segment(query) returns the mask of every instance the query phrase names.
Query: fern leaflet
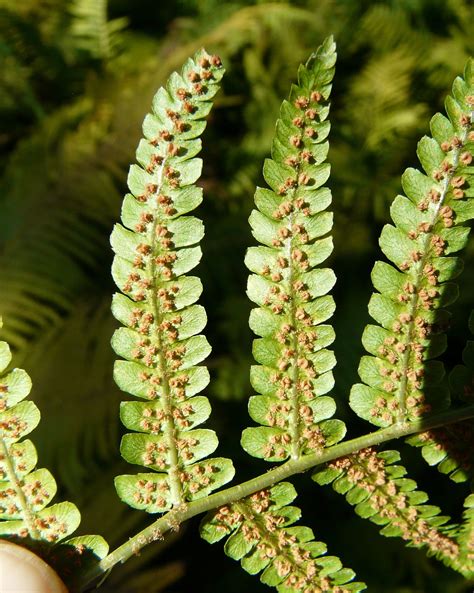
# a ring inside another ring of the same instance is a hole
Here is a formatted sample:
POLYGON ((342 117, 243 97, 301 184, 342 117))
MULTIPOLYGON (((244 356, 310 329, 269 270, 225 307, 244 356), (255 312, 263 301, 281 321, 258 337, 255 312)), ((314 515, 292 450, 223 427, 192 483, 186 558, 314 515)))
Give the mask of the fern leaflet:
POLYGON ((408 197, 397 196, 391 207, 391 216, 396 226, 385 225, 380 238, 380 245, 386 257, 398 267, 378 261, 371 272, 374 286, 379 292, 373 295, 369 304, 369 313, 381 326, 368 325, 362 339, 364 347, 372 356, 363 356, 358 372, 364 383, 352 387, 350 401, 352 409, 361 417, 378 426, 385 427, 402 420, 414 420, 430 412, 449 407, 449 391, 442 381, 445 373, 443 363, 434 359, 447 349, 445 331, 449 322, 449 314, 444 307, 456 300, 458 293, 457 285, 450 281, 462 271, 461 259, 451 256, 466 245, 470 229, 464 223, 474 217, 473 204, 474 200, 472 159, 474 146, 474 62, 470 59, 466 67, 464 80, 458 77, 453 84, 453 96, 447 96, 446 107, 449 119, 437 113, 430 121, 433 138, 423 137, 418 146, 418 156, 426 174, 414 169, 407 169, 402 178, 403 187, 408 197))
POLYGON ((292 87, 289 101, 283 101, 272 147, 272 159, 266 160, 263 173, 272 190, 258 188, 255 197, 256 207, 249 218, 254 236, 263 246, 249 248, 245 263, 254 274, 249 277, 248 297, 260 306, 253 310, 250 317, 250 327, 261 338, 254 341, 253 354, 260 366, 251 367, 251 383, 259 394, 249 399, 250 416, 263 427, 250 427, 243 432, 242 445, 249 454, 271 461, 280 461, 306 454, 338 442, 346 434, 342 421, 330 419, 336 410, 334 399, 324 395, 333 387, 332 369, 335 364, 334 354, 326 348, 334 341, 333 327, 323 324, 334 312, 334 300, 327 294, 336 281, 331 269, 317 267, 331 254, 333 248, 332 237, 327 235, 332 227, 332 213, 325 211, 331 202, 330 189, 322 187, 328 178, 330 167, 325 161, 330 145, 325 141, 330 130, 328 100, 336 61, 335 44, 329 37, 298 71, 298 85, 292 87))
POLYGON ((369 448, 347 457, 342 457, 314 473, 313 478, 320 485, 332 483, 334 491, 345 495, 347 501, 354 506, 357 514, 383 527, 380 533, 390 537, 401 537, 411 546, 426 547, 429 554, 434 555, 448 565, 468 576, 473 574, 474 568, 472 561, 463 563, 459 558, 459 546, 456 540, 458 526, 447 523, 450 517, 442 516, 438 507, 426 504, 428 497, 424 492, 417 490, 416 481, 404 477, 406 473, 404 466, 394 465, 400 458, 398 451, 386 451, 378 453, 373 449, 369 448))
POLYGON ((203 290, 199 278, 184 275, 197 265, 202 255, 198 243, 204 233, 202 222, 193 216, 183 216, 198 206, 202 199, 202 190, 194 185, 201 172, 202 160, 194 158, 201 148, 201 135, 223 72, 220 59, 202 50, 185 64, 181 74, 172 74, 166 87, 158 91, 153 102, 153 113, 144 118, 144 136, 137 149, 138 165, 132 165, 128 180, 131 193, 125 197, 122 213, 123 226, 117 224, 110 240, 116 254, 112 269, 114 280, 123 293, 115 295, 112 308, 114 316, 126 326, 115 332, 112 342, 115 352, 126 360, 116 362, 114 374, 117 384, 124 390, 147 401, 122 403, 121 418, 125 426, 133 431, 122 438, 121 451, 124 458, 131 463, 144 466, 155 472, 115 478, 119 497, 132 506, 153 513, 165 511, 183 503, 206 495, 232 478, 234 471, 230 460, 219 458, 202 460, 215 450, 218 442, 214 431, 194 428, 210 417, 210 405, 206 397, 196 395, 208 385, 209 374, 205 366, 197 366, 210 354, 210 347, 204 335, 197 335, 206 326, 205 308, 194 304, 203 290))
POLYGON ((327 550, 326 544, 314 540, 312 529, 302 526, 292 526, 301 515, 301 510, 289 504, 296 498, 296 491, 290 483, 281 482, 267 490, 263 490, 237 502, 223 507, 205 517, 201 529, 201 535, 207 542, 214 543, 229 535, 224 547, 226 554, 236 560, 240 560, 243 568, 251 574, 257 574, 262 571, 261 581, 283 593, 316 593, 322 591, 329 591, 333 593, 347 593, 365 590, 366 586, 359 582, 349 582, 356 576, 352 570, 343 568, 339 559, 332 556, 324 556, 327 550))
POLYGON ((109 21, 107 14, 108 0, 74 0, 70 9, 73 16, 73 20, 71 29, 73 36, 77 39, 78 47, 88 52, 96 59, 107 60, 112 57, 116 49, 118 42, 118 34, 128 25, 128 19, 124 17, 114 19, 109 21))
POLYGON ((33 401, 23 401, 29 394, 32 386, 30 377, 24 370, 16 368, 5 372, 11 361, 11 352, 7 343, 0 340, 0 536, 30 547, 58 569, 62 567, 67 585, 73 585, 82 567, 107 555, 108 546, 103 538, 95 535, 66 538, 79 527, 80 514, 76 506, 68 501, 49 505, 56 493, 56 481, 46 468, 36 469, 37 455, 34 444, 29 440, 21 440, 37 426, 40 420, 40 413, 33 401), (76 559, 74 568, 67 567, 74 555, 76 559))

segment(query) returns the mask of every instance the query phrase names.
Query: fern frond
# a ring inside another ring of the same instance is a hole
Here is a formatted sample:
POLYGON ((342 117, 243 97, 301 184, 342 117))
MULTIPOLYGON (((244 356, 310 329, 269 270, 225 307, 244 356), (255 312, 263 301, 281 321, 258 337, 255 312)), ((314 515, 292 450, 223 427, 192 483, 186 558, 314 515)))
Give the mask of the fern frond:
MULTIPOLYGON (((374 55, 351 86, 350 93, 345 99, 345 108, 351 121, 359 122, 359 128, 366 150, 376 153, 381 152, 386 145, 407 136, 411 130, 416 129, 425 115, 426 107, 421 103, 408 107, 413 71, 416 65, 417 57, 412 46, 395 49, 380 56, 374 55)), ((354 123, 354 131, 355 132, 358 126, 354 123)))
POLYGON ((128 18, 118 18, 109 21, 107 16, 108 0, 74 0, 71 6, 70 11, 74 18, 71 28, 72 35, 77 39, 78 48, 88 51, 95 59, 108 60, 114 55, 119 41, 119 33, 128 25, 128 18))
POLYGON ((116 331, 112 340, 113 349, 126 361, 117 361, 113 375, 120 388, 148 402, 124 402, 121 407, 121 419, 125 426, 135 432, 124 435, 121 446, 122 456, 131 463, 144 466, 157 472, 116 478, 116 487, 120 497, 131 506, 155 513, 203 496, 232 479, 234 472, 231 460, 219 458, 201 461, 215 450, 218 442, 214 431, 194 428, 210 417, 210 405, 206 397, 195 395, 205 388, 209 380, 207 368, 198 365, 211 353, 206 337, 198 335, 206 323, 205 309, 195 304, 203 289, 198 278, 184 275, 199 263, 201 250, 198 244, 204 233, 203 225, 197 218, 183 215, 196 208, 202 199, 202 190, 194 185, 201 172, 202 160, 194 158, 201 148, 200 136, 223 73, 220 59, 202 50, 186 63, 181 74, 172 74, 166 87, 159 90, 153 101, 153 113, 146 116, 143 128, 145 137, 137 148, 138 165, 132 165, 128 179, 130 192, 125 198, 122 213, 123 226, 117 224, 110 240, 116 254, 112 269, 114 280, 123 293, 115 295, 112 308, 114 316, 127 327, 116 331))
POLYGON ((457 299, 457 287, 452 281, 462 270, 461 259, 451 256, 466 245, 470 229, 464 223, 474 217, 473 167, 474 131, 474 67, 471 59, 466 67, 464 80, 458 77, 453 86, 453 95, 446 99, 446 108, 449 119, 437 113, 431 120, 433 138, 423 137, 418 146, 418 156, 426 174, 414 169, 407 169, 402 178, 403 187, 408 197, 397 196, 391 207, 391 216, 396 226, 385 225, 380 238, 380 245, 385 255, 397 267, 377 261, 372 272, 372 280, 377 292, 369 302, 369 313, 381 326, 368 325, 362 339, 364 347, 373 356, 363 356, 358 372, 364 384, 357 384, 351 389, 350 403, 353 410, 361 417, 378 426, 386 427, 400 420, 412 420, 449 405, 449 393, 442 383, 445 371, 442 362, 433 360, 446 349, 445 330, 450 319, 445 307, 457 299))
POLYGON ((313 593, 324 591, 335 593, 346 593, 366 590, 365 584, 358 582, 351 582, 355 575, 354 571, 342 567, 340 560, 333 556, 325 556, 327 549, 326 544, 314 540, 314 534, 310 528, 302 526, 291 526, 300 518, 301 510, 289 504, 296 498, 296 491, 290 483, 282 482, 268 489, 260 491, 235 503, 222 507, 206 516, 201 525, 201 536, 210 543, 214 543, 228 536, 224 549, 228 556, 241 562, 242 567, 251 574, 262 573, 260 579, 263 583, 276 588, 280 593, 313 593))
MULTIPOLYGON (((35 469, 37 461, 37 452, 31 440, 21 440, 39 424, 40 413, 33 401, 23 401, 29 394, 32 386, 30 377, 24 370, 16 368, 5 372, 11 361, 11 353, 7 342, 0 341, 0 537, 12 539, 37 550, 53 564, 59 566, 62 558, 70 562, 73 556, 83 556, 82 561, 78 557, 77 566, 82 568, 88 563, 104 557, 108 550, 108 545, 102 537, 93 535, 65 539, 76 530, 80 522, 80 514, 76 506, 69 502, 50 504, 56 493, 56 482, 51 473, 45 468, 35 469)), ((73 582, 76 571, 69 567, 68 578, 69 583, 73 582)))
POLYGON ((335 282, 335 276, 331 269, 317 267, 332 253, 332 239, 328 234, 332 227, 332 213, 325 211, 331 202, 330 189, 322 187, 328 178, 330 167, 325 161, 329 145, 326 141, 330 126, 327 120, 329 109, 328 101, 336 58, 335 43, 329 37, 298 72, 298 86, 292 86, 289 101, 283 101, 272 149, 272 159, 265 160, 264 177, 272 190, 258 188, 254 198, 258 209, 253 211, 249 219, 254 237, 263 245, 248 249, 245 263, 254 274, 249 277, 247 296, 260 307, 251 311, 250 327, 261 338, 254 341, 253 354, 260 366, 251 367, 251 383, 259 394, 249 400, 249 412, 253 420, 264 426, 244 429, 241 446, 250 454, 271 461, 281 461, 299 456, 338 442, 345 434, 344 424, 337 420, 328 420, 335 412, 334 399, 324 395, 332 388, 335 357, 327 348, 334 340, 334 332, 331 326, 323 324, 334 312, 334 300, 328 294, 335 282))
POLYGON ((456 540, 457 526, 447 524, 449 518, 441 515, 438 507, 427 504, 428 496, 424 492, 417 490, 416 481, 405 478, 406 471, 404 466, 394 464, 401 459, 398 451, 386 451, 378 453, 373 449, 369 448, 352 455, 338 459, 313 474, 313 479, 320 485, 331 484, 336 492, 345 495, 346 500, 355 507, 357 514, 383 527, 380 532, 387 537, 400 537, 410 546, 426 548, 428 554, 435 556, 449 566, 467 576, 472 576, 474 569, 473 561, 462 560, 459 556, 459 546, 456 540))
POLYGON ((11 360, 10 348, 6 342, 0 342, 0 370, 3 374, 0 378, 0 474, 2 481, 0 485, 1 498, 0 511, 0 535, 13 535, 23 538, 56 542, 71 534, 79 525, 80 515, 75 505, 66 502, 47 507, 56 492, 56 483, 49 471, 45 469, 34 470, 37 460, 36 450, 32 442, 28 440, 18 442, 38 425, 40 418, 39 410, 32 401, 23 401, 28 395, 31 389, 31 380, 24 370, 15 368, 6 374, 4 372, 11 360))

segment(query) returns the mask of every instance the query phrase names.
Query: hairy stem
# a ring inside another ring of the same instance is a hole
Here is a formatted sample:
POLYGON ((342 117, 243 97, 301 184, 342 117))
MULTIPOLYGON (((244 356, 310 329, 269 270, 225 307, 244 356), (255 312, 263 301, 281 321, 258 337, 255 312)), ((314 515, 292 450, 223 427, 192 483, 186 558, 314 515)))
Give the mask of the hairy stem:
POLYGON ((179 506, 164 515, 112 552, 83 576, 82 591, 90 583, 118 563, 123 563, 133 555, 138 553, 142 548, 152 542, 162 538, 165 533, 171 530, 178 530, 181 523, 197 515, 230 503, 235 502, 258 491, 273 485, 296 474, 304 472, 324 463, 355 453, 359 450, 389 441, 474 417, 474 404, 424 418, 415 422, 403 422, 338 444, 323 450, 291 460, 257 477, 193 502, 179 506))

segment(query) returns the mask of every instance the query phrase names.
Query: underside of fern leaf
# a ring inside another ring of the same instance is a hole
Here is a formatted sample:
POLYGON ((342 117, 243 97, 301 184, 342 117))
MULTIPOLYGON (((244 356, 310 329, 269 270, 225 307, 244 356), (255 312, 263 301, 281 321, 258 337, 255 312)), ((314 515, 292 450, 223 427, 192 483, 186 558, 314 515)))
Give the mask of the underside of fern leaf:
POLYGON ((197 335, 205 327, 206 315, 202 306, 194 304, 202 292, 201 282, 195 277, 184 275, 199 263, 201 250, 198 244, 204 233, 202 222, 193 216, 183 216, 197 207, 202 200, 202 190, 194 185, 201 173, 202 161, 194 157, 201 149, 201 135, 223 72, 220 59, 202 50, 186 63, 181 73, 172 74, 166 87, 158 91, 153 102, 153 113, 146 116, 143 127, 144 135, 137 150, 138 165, 132 165, 128 180, 131 193, 125 197, 122 213, 123 226, 117 224, 110 239, 114 250, 113 278, 123 294, 115 294, 112 308, 114 316, 127 327, 115 331, 112 341, 116 353, 125 359, 116 363, 114 375, 119 387, 147 402, 124 402, 121 407, 121 419, 125 426, 135 432, 124 435, 121 446, 122 455, 128 461, 154 471, 142 474, 116 477, 116 487, 121 499, 134 507, 153 513, 166 511, 177 505, 206 495, 232 478, 234 471, 230 460, 220 458, 204 459, 217 448, 217 437, 212 430, 194 428, 210 417, 210 405, 206 397, 196 395, 208 385, 209 374, 205 366, 196 366, 210 354, 210 347, 204 335, 197 335))
MULTIPOLYGON (((289 101, 283 101, 272 150, 272 160, 265 161, 264 176, 272 190, 258 188, 255 197, 257 208, 250 217, 253 234, 264 245, 248 249, 246 260, 247 267, 256 274, 249 277, 248 296, 260 306, 251 313, 250 326, 261 338, 254 341, 254 356, 261 365, 253 367, 251 373, 252 384, 260 394, 249 399, 250 417, 264 426, 243 430, 242 446, 248 453, 269 461, 280 461, 301 456, 338 442, 345 435, 345 426, 340 420, 328 420, 335 412, 334 399, 323 395, 333 387, 332 367, 335 363, 334 354, 325 349, 334 339, 334 329, 321 323, 333 315, 334 300, 325 294, 333 287, 335 276, 331 270, 315 268, 332 252, 332 238, 327 236, 332 227, 332 214, 325 211, 331 201, 330 190, 321 187, 329 176, 329 165, 323 163, 328 151, 328 102, 336 57, 334 41, 329 37, 298 72, 298 86, 292 86, 289 101)), ((201 536, 212 544, 230 534, 224 548, 227 555, 241 562, 243 568, 251 574, 262 572, 261 581, 283 593, 318 593, 322 591, 341 593, 365 590, 365 583, 351 582, 355 575, 352 570, 344 568, 338 558, 324 555, 327 550, 325 543, 315 541, 311 528, 292 525, 302 516, 299 508, 288 505, 297 497, 292 484, 282 482, 210 513, 201 523, 201 536)))
POLYGON ((347 501, 354 506, 357 514, 383 527, 380 532, 387 537, 400 537, 410 546, 426 548, 427 552, 467 576, 472 576, 474 569, 472 559, 460 557, 460 547, 457 541, 459 526, 448 523, 449 517, 441 515, 439 507, 427 504, 428 498, 427 494, 417 489, 416 482, 405 477, 407 471, 403 466, 394 464, 401 459, 398 451, 386 451, 379 453, 372 449, 364 449, 353 455, 341 458, 314 473, 313 478, 320 485, 331 484, 335 491, 346 496, 347 501))
POLYGON ((342 421, 330 419, 336 410, 334 399, 324 395, 333 387, 332 369, 336 358, 327 348, 335 339, 333 327, 323 324, 334 312, 334 301, 328 293, 335 283, 335 276, 331 269, 317 267, 331 254, 333 248, 332 237, 328 235, 332 227, 332 213, 326 211, 331 202, 330 189, 322 187, 328 178, 330 167, 325 161, 329 146, 326 140, 329 132, 329 97, 336 58, 335 45, 330 37, 298 71, 298 85, 292 87, 289 100, 283 102, 272 148, 272 158, 264 162, 264 176, 271 189, 258 188, 254 198, 257 208, 249 217, 253 235, 262 246, 249 248, 245 263, 254 274, 249 277, 248 296, 260 307, 253 310, 250 317, 250 327, 261 338, 254 341, 253 354, 260 366, 251 367, 251 383, 259 394, 249 399, 250 416, 263 427, 247 428, 242 435, 242 445, 247 452, 268 461, 282 461, 290 457, 294 459, 338 442, 346 434, 342 421))
POLYGON ((80 524, 80 514, 76 506, 68 501, 49 505, 56 493, 56 481, 46 468, 36 469, 37 455, 34 444, 29 440, 21 440, 37 426, 40 420, 40 413, 33 401, 23 401, 29 394, 32 386, 30 377, 24 370, 15 368, 5 372, 11 361, 11 353, 7 342, 0 341, 0 536, 31 548, 56 567, 65 569, 65 579, 72 587, 79 569, 83 568, 84 564, 104 557, 109 548, 101 536, 82 536, 66 539, 80 524), (70 565, 73 557, 77 558, 76 565, 70 565))
MULTIPOLYGON (((418 154, 426 174, 409 168, 402 177, 403 187, 408 197, 398 196, 392 204, 391 213, 395 226, 387 225, 382 231, 380 245, 385 255, 398 267, 377 261, 372 272, 373 285, 379 292, 373 295, 369 304, 369 313, 381 326, 368 325, 363 335, 363 345, 372 356, 364 356, 359 366, 359 375, 365 384, 357 384, 351 389, 350 403, 353 410, 362 418, 382 427, 414 420, 449 406, 450 398, 443 363, 434 359, 445 351, 449 314, 444 307, 457 299, 457 285, 450 281, 462 271, 462 260, 451 255, 466 246, 470 228, 465 223, 474 217, 473 203, 474 93, 473 60, 467 63, 464 79, 457 78, 453 86, 453 95, 445 101, 449 119, 437 113, 431 121, 433 138, 424 137, 419 143, 418 154)), ((320 484, 332 483, 334 489, 345 496, 361 516, 383 526, 382 535, 402 537, 409 545, 426 548, 429 553, 469 578, 474 574, 472 550, 472 497, 467 499, 464 525, 450 524, 438 507, 426 504, 428 496, 418 490, 415 481, 405 478, 406 468, 392 464, 400 458, 396 451, 377 452, 372 449, 364 449, 350 456, 336 460, 314 474, 313 478, 320 484)), ((427 461, 452 477, 453 481, 464 481, 470 477, 472 453, 468 450, 473 433, 471 420, 418 434, 408 439, 409 444, 420 446, 427 461)), ((458 368, 451 383, 460 392, 452 394, 458 399, 466 399, 470 385, 459 390, 459 381, 472 382, 468 367, 458 368)))
POLYGON ((464 79, 457 78, 453 86, 453 94, 446 99, 446 109, 449 119, 439 113, 430 120, 433 137, 424 137, 419 143, 417 153, 425 173, 412 169, 406 170, 401 180, 407 197, 398 195, 391 206, 391 216, 396 226, 385 225, 380 238, 380 245, 387 258, 397 266, 377 261, 372 272, 372 280, 378 293, 373 295, 369 304, 370 315, 381 325, 368 325, 363 336, 364 347, 372 356, 363 357, 359 367, 359 375, 364 383, 353 386, 350 401, 353 410, 361 417, 378 426, 385 427, 402 420, 413 420, 449 406, 449 391, 443 379, 445 373, 443 363, 434 359, 446 350, 445 331, 449 324, 449 314, 445 307, 457 299, 457 285, 451 281, 462 272, 462 261, 454 255, 466 245, 470 229, 465 223, 474 217, 473 155, 474 143, 474 64, 471 58, 466 67, 464 79))
POLYGON ((240 560, 243 568, 251 574, 259 574, 262 570, 261 581, 283 593, 314 593, 325 591, 336 593, 347 593, 365 590, 366 586, 359 582, 350 582, 355 576, 352 570, 343 568, 340 560, 336 557, 324 555, 327 550, 326 544, 314 540, 313 531, 305 526, 292 526, 300 518, 301 510, 289 504, 296 498, 296 491, 290 483, 282 482, 267 490, 263 490, 233 504, 222 507, 205 518, 200 533, 207 542, 214 543, 229 535, 224 547, 226 554, 236 560, 240 560))

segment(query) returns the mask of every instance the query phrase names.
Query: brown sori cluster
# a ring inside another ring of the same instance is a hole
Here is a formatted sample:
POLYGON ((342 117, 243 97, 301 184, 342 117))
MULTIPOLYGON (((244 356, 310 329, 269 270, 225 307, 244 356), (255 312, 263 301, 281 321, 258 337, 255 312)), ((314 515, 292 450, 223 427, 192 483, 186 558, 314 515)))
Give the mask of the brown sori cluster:
POLYGON ((0 419, 0 430, 4 433, 7 438, 15 440, 21 437, 24 433, 28 427, 28 423, 24 419, 19 416, 11 416, 6 419, 0 419))
POLYGON ((35 528, 40 532, 42 539, 45 539, 49 542, 53 543, 63 538, 68 532, 67 524, 59 520, 55 514, 51 514, 35 518, 34 524, 35 528))
MULTIPOLYGON (((41 539, 51 543, 55 543, 64 538, 64 536, 68 534, 68 527, 66 523, 59 520, 55 514, 49 514, 51 515, 36 516, 31 527, 37 531, 41 539)), ((26 527, 23 527, 15 533, 21 538, 31 537, 31 535, 26 527)))
MULTIPOLYGON (((324 434, 313 419, 314 409, 311 404, 315 398, 328 390, 318 386, 317 380, 324 372, 330 372, 331 366, 318 366, 317 352, 330 343, 331 339, 320 345, 321 337, 312 314, 312 309, 315 299, 309 273, 316 267, 311 262, 316 251, 315 239, 320 238, 330 230, 330 224, 315 230, 318 216, 328 216, 327 211, 320 215, 321 208, 313 208, 315 196, 322 183, 317 177, 321 172, 321 163, 325 157, 319 134, 325 137, 326 133, 323 122, 328 115, 328 102, 319 91, 300 88, 290 103, 286 103, 282 109, 285 117, 285 137, 277 124, 276 142, 285 146, 285 156, 281 163, 288 176, 277 186, 268 179, 279 199, 277 207, 271 212, 265 213, 273 220, 274 236, 266 242, 273 250, 272 263, 255 270, 266 280, 267 292, 258 303, 276 316, 276 328, 270 339, 276 342, 279 354, 274 362, 270 379, 275 389, 267 406, 266 425, 279 430, 270 434, 262 451, 263 457, 284 460, 290 455, 294 457, 323 448, 325 444, 324 434)), ((252 223, 257 239, 259 219, 252 223)), ((318 292, 318 296, 325 294, 332 285, 318 292)))
MULTIPOLYGON (((431 369, 429 359, 433 357, 430 345, 447 329, 448 316, 441 306, 453 299, 445 292, 453 288, 443 283, 450 277, 449 266, 453 266, 444 256, 460 249, 468 235, 452 234, 452 228, 456 223, 456 210, 464 207, 472 192, 465 194, 470 185, 466 167, 472 163, 473 122, 467 112, 459 118, 459 132, 440 144, 430 139, 438 148, 440 164, 433 170, 426 164, 427 176, 411 177, 409 170, 405 190, 409 198, 397 197, 392 208, 392 217, 398 227, 385 227, 381 237, 381 245, 388 258, 395 262, 404 275, 404 281, 390 272, 394 283, 399 283, 398 293, 390 293, 391 305, 381 302, 376 294, 371 302, 371 315, 386 327, 384 336, 370 325, 366 331, 368 348, 378 359, 365 374, 363 365, 360 374, 362 380, 372 387, 371 396, 372 405, 364 417, 376 424, 387 426, 403 418, 414 420, 432 411, 439 394, 436 390, 441 377, 430 381, 426 378, 431 369), (401 251, 409 254, 403 261, 398 261, 392 246, 397 241, 401 251), (411 188, 411 184, 422 183, 427 187, 424 197, 411 188), (373 370, 379 375, 374 379, 373 370)), ((386 267, 379 262, 374 269, 373 277, 375 286, 384 296, 386 267)), ((361 391, 357 385, 350 398, 355 409, 361 409, 360 400, 367 399, 367 389, 361 391)))
MULTIPOLYGON (((25 461, 25 450, 21 447, 15 447, 17 448, 10 447, 8 454, 10 458, 10 461, 12 461, 16 472, 23 475, 27 470, 27 465, 25 461)), ((5 465, 5 456, 0 452, 0 480, 6 479, 7 475, 7 471, 5 465)))
MULTIPOLYGON (((157 477, 150 478, 150 475, 139 475, 137 479, 132 497, 134 501, 137 505, 143 505, 164 510, 170 506, 171 489, 169 480, 167 476, 162 474, 157 477)), ((193 496, 202 491, 212 486, 214 477, 220 470, 219 466, 215 464, 213 459, 209 459, 192 465, 180 470, 178 476, 185 496, 193 496)), ((156 457, 149 461, 159 467, 156 462, 156 457)), ((154 451, 147 451, 147 455, 153 455, 154 451)))
POLYGON ((133 498, 137 504, 152 505, 152 504, 160 508, 166 508, 168 504, 170 489, 169 482, 165 479, 159 480, 154 480, 139 478, 136 483, 133 498))
POLYGON ((402 467, 387 465, 384 459, 371 448, 366 448, 353 455, 340 458, 327 466, 342 471, 344 477, 351 485, 350 490, 355 487, 361 492, 360 504, 371 508, 373 512, 363 511, 363 515, 375 519, 379 518, 386 519, 387 524, 398 529, 400 537, 418 546, 427 546, 432 553, 449 560, 456 559, 459 551, 457 543, 438 528, 435 521, 432 525, 430 519, 432 513, 425 514, 423 504, 411 504, 412 497, 417 495, 414 482, 396 478, 391 478, 390 472, 400 475, 405 473, 402 467))

